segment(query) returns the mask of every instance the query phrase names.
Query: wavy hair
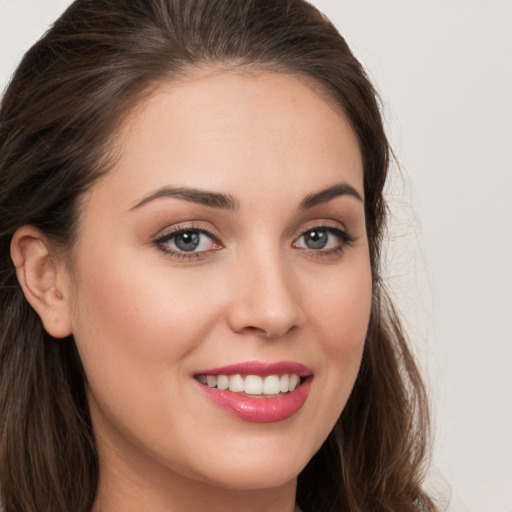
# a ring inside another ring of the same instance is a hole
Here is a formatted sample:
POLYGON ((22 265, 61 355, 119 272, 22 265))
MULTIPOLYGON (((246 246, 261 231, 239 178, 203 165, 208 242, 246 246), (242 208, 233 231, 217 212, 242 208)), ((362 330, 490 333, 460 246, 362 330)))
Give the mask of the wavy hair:
POLYGON ((373 277, 373 300, 370 322, 359 375, 345 409, 322 447, 299 475, 297 501, 307 512, 435 510, 421 486, 428 440, 428 410, 425 390, 391 302, 387 299, 380 272, 380 249, 385 226, 386 206, 383 193, 391 152, 383 127, 377 95, 366 74, 337 30, 320 12, 304 0, 76 0, 23 59, 4 94, 0 108, 0 490, 4 512, 86 512, 92 509, 98 485, 98 459, 85 390, 85 376, 72 338, 64 342, 48 335, 21 291, 10 256, 10 243, 16 230, 27 223, 38 228, 57 245, 72 251, 79 220, 79 199, 110 168, 116 156, 111 153, 117 126, 143 96, 160 84, 178 79, 187 71, 205 66, 269 70, 295 74, 313 82, 344 112, 358 139, 364 166, 365 211, 373 277))

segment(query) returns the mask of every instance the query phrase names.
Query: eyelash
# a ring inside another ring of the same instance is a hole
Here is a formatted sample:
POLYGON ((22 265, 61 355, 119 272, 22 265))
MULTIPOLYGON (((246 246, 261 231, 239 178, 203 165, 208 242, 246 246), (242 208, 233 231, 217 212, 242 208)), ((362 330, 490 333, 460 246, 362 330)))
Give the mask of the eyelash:
POLYGON ((315 231, 327 232, 328 234, 333 235, 339 240, 339 245, 336 247, 324 250, 320 249, 302 248, 301 249, 306 251, 315 257, 335 257, 344 252, 347 248, 352 246, 356 239, 347 231, 338 226, 326 224, 320 224, 308 228, 302 232, 298 238, 293 242, 292 246, 297 247, 296 244, 306 235, 315 231))
POLYGON ((205 251, 197 251, 197 252, 172 249, 166 244, 174 240, 180 235, 188 233, 193 233, 205 235, 213 241, 211 243, 218 244, 220 249, 222 246, 217 237, 208 230, 194 226, 185 226, 176 229, 155 240, 154 245, 165 254, 176 260, 183 261, 194 261, 203 258, 210 252, 219 249, 212 249, 205 251))
MULTIPOLYGON (((153 243, 156 247, 166 255, 176 260, 183 261, 196 261, 205 257, 211 252, 221 249, 222 245, 217 236, 208 230, 191 225, 178 228, 156 239, 153 243), (168 244, 179 236, 180 235, 190 233, 206 235, 218 248, 211 249, 203 251, 190 251, 178 250, 169 248, 168 244)), ((355 240, 353 236, 347 231, 342 229, 338 226, 323 224, 319 224, 311 227, 305 230, 296 238, 292 244, 293 247, 306 251, 316 257, 326 257, 339 255, 352 245, 355 240), (315 231, 322 231, 337 237, 339 241, 339 246, 325 250, 299 247, 296 244, 306 235, 315 231)))

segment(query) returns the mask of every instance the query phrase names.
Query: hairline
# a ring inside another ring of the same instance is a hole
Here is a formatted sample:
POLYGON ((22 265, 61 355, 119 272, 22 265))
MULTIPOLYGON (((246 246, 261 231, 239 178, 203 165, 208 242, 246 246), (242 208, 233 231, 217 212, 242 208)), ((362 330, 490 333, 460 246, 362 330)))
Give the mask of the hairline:
POLYGON ((76 260, 76 252, 80 235, 81 217, 86 206, 88 194, 93 187, 113 170, 121 156, 122 146, 122 141, 131 124, 130 118, 146 105, 149 99, 160 93, 200 79, 234 73, 250 78, 254 78, 266 74, 272 74, 285 76, 296 79, 304 85, 327 105, 333 112, 344 119, 350 126, 362 156, 361 142, 350 117, 345 111, 341 102, 337 99, 335 94, 327 85, 317 78, 306 72, 292 69, 291 67, 276 61, 249 61, 241 59, 211 60, 198 61, 194 63, 186 64, 173 75, 170 71, 161 73, 159 78, 141 77, 140 81, 133 83, 133 91, 124 102, 124 107, 113 121, 105 141, 105 149, 98 162, 98 166, 101 170, 96 178, 91 181, 86 189, 78 196, 76 206, 76 221, 70 242, 66 245, 58 244, 57 254, 61 256, 72 279, 76 279, 78 275, 74 264, 76 260))

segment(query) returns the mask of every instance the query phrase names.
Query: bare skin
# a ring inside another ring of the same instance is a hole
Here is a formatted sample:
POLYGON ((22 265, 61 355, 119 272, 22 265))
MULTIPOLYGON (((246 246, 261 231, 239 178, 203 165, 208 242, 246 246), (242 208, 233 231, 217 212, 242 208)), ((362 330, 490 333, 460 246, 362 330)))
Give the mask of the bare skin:
MULTIPOLYGON (((120 157, 113 170, 84 196, 78 243, 74 252, 73 273, 55 259, 38 272, 26 272, 25 283, 46 275, 39 287, 55 290, 43 299, 31 298, 50 334, 74 336, 87 374, 89 403, 100 456, 100 485, 94 512, 204 512, 294 512, 297 476, 321 445, 345 406, 359 369, 371 304, 371 277, 364 213, 363 168, 356 138, 346 119, 309 86, 293 76, 268 73, 246 75, 233 72, 200 74, 157 90, 130 114, 119 135, 120 157), (301 363, 311 369, 311 387, 304 405, 288 419, 263 423, 248 422, 215 405, 202 391, 196 375, 198 371, 247 361, 301 363), (217 206, 198 198, 198 190, 230 199, 217 206), (183 249, 192 234, 198 241, 197 247, 183 249), (51 296, 51 309, 40 305, 51 296)), ((31 257, 42 259, 37 232, 28 226, 17 233, 12 249, 21 276, 31 257)))

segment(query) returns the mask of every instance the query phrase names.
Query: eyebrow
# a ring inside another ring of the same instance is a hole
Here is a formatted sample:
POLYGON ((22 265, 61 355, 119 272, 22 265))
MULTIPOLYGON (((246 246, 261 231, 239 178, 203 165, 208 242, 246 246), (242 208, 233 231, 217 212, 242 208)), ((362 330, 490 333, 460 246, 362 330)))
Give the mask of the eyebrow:
POLYGON ((333 199, 340 196, 351 196, 362 202, 364 202, 360 193, 352 186, 346 183, 339 183, 305 197, 300 204, 299 209, 302 210, 308 209, 319 205, 328 202, 333 199))
POLYGON ((211 192, 190 188, 177 188, 163 187, 145 197, 136 203, 129 211, 135 210, 148 203, 157 199, 165 197, 182 199, 183 200, 196 203, 213 208, 235 210, 239 209, 239 203, 234 197, 226 194, 211 192))
MULTIPOLYGON (((179 188, 163 187, 146 196, 136 203, 129 211, 133 211, 154 200, 165 197, 176 198, 218 209, 226 209, 234 211, 239 209, 239 201, 231 195, 190 188, 179 188)), ((356 189, 347 183, 339 183, 315 193, 306 196, 301 202, 299 206, 299 210, 306 210, 327 202, 339 196, 351 196, 362 202, 364 201, 356 189)))

